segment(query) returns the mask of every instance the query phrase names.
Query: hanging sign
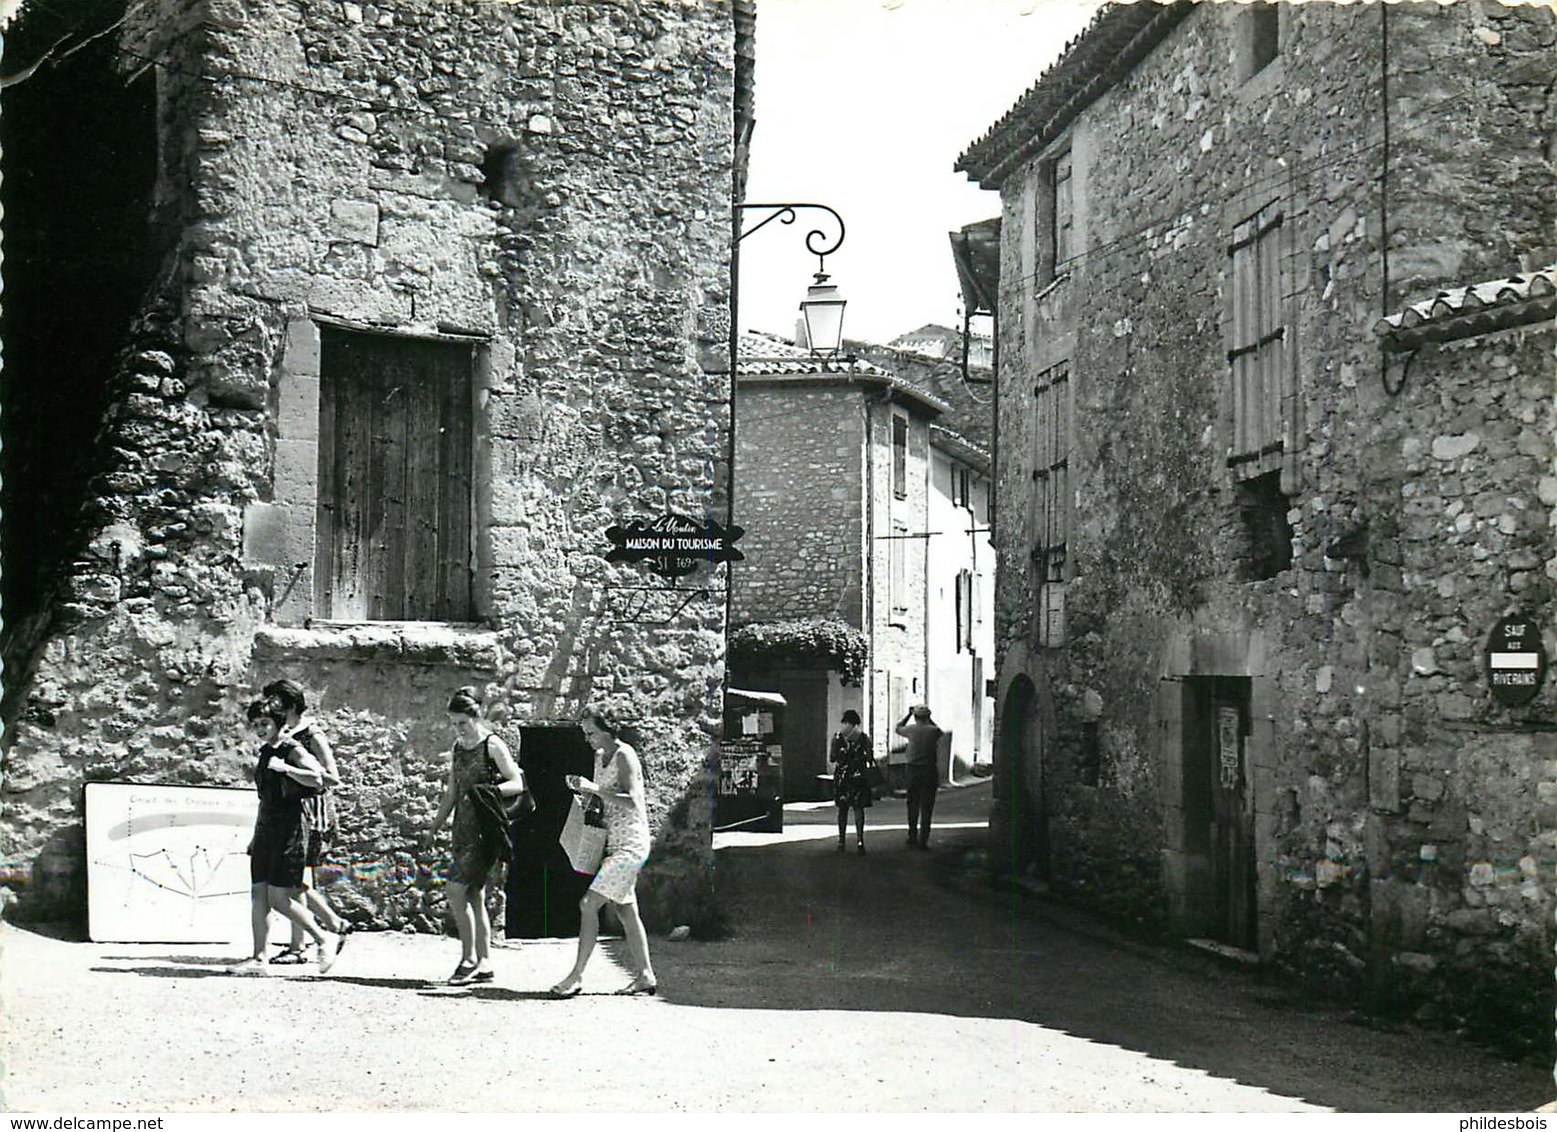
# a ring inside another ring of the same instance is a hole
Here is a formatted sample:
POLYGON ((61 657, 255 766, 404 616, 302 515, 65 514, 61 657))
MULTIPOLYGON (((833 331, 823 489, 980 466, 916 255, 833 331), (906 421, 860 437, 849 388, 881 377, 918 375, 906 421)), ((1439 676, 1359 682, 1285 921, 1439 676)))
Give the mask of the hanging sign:
POLYGON ((1539 625, 1528 616, 1516 615, 1503 618, 1492 631, 1485 651, 1485 668, 1489 688, 1494 699, 1507 706, 1518 706, 1527 703, 1537 695, 1544 681, 1548 660, 1539 625))
POLYGON ((674 513, 668 513, 653 519, 635 521, 625 526, 613 526, 604 533, 613 545, 605 557, 608 562, 644 562, 653 573, 666 578, 680 577, 691 573, 700 565, 744 560, 744 555, 732 545, 744 534, 743 528, 733 525, 727 529, 711 518, 699 521, 674 513))

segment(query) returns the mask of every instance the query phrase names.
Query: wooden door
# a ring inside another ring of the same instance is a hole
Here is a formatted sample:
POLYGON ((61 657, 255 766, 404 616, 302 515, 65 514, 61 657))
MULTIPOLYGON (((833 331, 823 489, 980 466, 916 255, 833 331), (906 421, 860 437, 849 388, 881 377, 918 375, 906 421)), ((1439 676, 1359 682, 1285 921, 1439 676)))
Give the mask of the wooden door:
POLYGON ((346 620, 472 621, 472 507, 473 358, 470 344, 371 335, 326 328, 322 336, 318 495, 315 564, 315 608, 322 617, 346 620))
POLYGON ((1216 677, 1211 680, 1209 709, 1203 734, 1209 744, 1211 823, 1209 843, 1213 881, 1214 925, 1220 941, 1252 951, 1256 946, 1255 858, 1254 847, 1254 802, 1248 755, 1250 680, 1245 677, 1216 677))

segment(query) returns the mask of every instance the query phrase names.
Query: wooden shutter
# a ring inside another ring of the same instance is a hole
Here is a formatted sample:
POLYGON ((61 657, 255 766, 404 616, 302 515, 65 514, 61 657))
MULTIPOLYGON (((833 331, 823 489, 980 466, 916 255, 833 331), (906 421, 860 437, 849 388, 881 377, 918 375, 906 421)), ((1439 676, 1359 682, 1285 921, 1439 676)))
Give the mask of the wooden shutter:
POLYGON ((326 618, 345 620, 421 620, 464 621, 472 619, 472 474, 473 370, 471 345, 355 333, 326 327, 322 342, 320 451, 315 573, 315 609, 326 618))

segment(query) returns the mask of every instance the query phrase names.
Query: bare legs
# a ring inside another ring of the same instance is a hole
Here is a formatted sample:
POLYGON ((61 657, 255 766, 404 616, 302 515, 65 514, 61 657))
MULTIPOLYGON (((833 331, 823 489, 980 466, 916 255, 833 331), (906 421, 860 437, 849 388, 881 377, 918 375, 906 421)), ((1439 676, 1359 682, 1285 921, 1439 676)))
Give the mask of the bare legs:
POLYGON ((251 925, 253 940, 253 952, 249 964, 263 964, 269 933, 269 913, 275 912, 286 917, 301 932, 309 936, 320 946, 321 970, 326 970, 333 962, 339 945, 331 946, 332 936, 319 926, 302 901, 302 888, 284 888, 263 883, 251 884, 251 925))
MULTIPOLYGON (((652 992, 656 982, 648 951, 647 935, 635 902, 612 903, 622 924, 634 975, 632 982, 619 993, 652 992)), ((608 901, 598 892, 590 890, 580 902, 581 918, 575 963, 567 976, 551 989, 555 997, 570 997, 577 994, 581 979, 597 943, 600 910, 608 901)))
POLYGON ((447 885, 446 898, 462 947, 461 967, 471 967, 478 971, 487 971, 490 966, 490 944, 491 928, 486 905, 486 885, 474 886, 451 880, 447 885))
MULTIPOLYGON (((343 919, 332 909, 317 890, 309 887, 303 890, 303 901, 310 914, 329 931, 340 935, 345 925, 343 919)), ((295 921, 292 925, 290 949, 294 951, 302 951, 306 932, 295 921)))

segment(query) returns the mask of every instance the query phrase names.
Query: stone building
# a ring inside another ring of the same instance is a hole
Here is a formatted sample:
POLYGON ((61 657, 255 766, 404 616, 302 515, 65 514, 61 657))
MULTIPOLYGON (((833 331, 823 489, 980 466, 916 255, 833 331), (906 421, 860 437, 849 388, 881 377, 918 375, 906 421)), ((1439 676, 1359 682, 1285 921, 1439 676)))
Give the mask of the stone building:
POLYGON ((724 650, 724 567, 703 567, 679 594, 635 564, 606 563, 606 528, 668 512, 721 515, 729 401, 726 329, 731 202, 750 118, 751 5, 620 2, 161 0, 80 5, 79 23, 62 23, 57 6, 29 5, 7 39, 7 67, 30 51, 44 62, 6 97, 6 719, 3 808, 5 882, 32 916, 78 915, 83 905, 82 783, 92 781, 245 784, 240 706, 259 684, 286 673, 309 689, 345 774, 336 893, 360 923, 429 927, 442 922, 437 859, 411 853, 447 778, 445 703, 454 686, 480 685, 495 723, 543 778, 578 753, 577 714, 590 704, 633 723, 648 768, 656 850, 645 887, 646 912, 687 920, 706 895, 710 846, 706 758, 719 722, 724 650), (45 516, 17 517, 62 461, 83 466, 45 516), (91 349, 55 349, 78 321, 91 349), (93 205, 84 231, 71 202, 129 201, 93 205), (29 229, 55 241, 9 241, 29 229), (22 318, 52 311, 39 331, 22 318))
POLYGON ((1000 197, 996 483, 998 718, 996 844, 1015 847, 1006 867, 1037 870, 1057 890, 1118 914, 1247 953, 1378 1008, 1455 1018, 1487 1035, 1544 1044, 1550 1037, 1557 693, 1550 683, 1529 703, 1508 706, 1490 694, 1483 656, 1499 619, 1514 614, 1554 647, 1553 403, 1549 273, 1519 274, 1552 261, 1551 138, 1553 11, 1470 2, 1452 5, 1124 5, 1107 8, 957 165, 1000 197), (1507 322, 1457 322, 1460 348, 1426 345, 1423 328, 1489 292, 1507 322))
MULTIPOLYGON (((894 726, 914 702, 934 697, 936 678, 952 681, 957 694, 970 689, 974 624, 979 624, 967 605, 969 640, 947 642, 956 659, 932 662, 931 640, 940 629, 955 633, 958 593, 968 602, 976 587, 958 571, 971 570, 976 510, 986 495, 984 452, 940 423, 953 407, 924 388, 864 359, 826 361, 772 336, 746 335, 741 342, 737 394, 736 509, 746 560, 735 569, 732 596, 731 682, 785 695, 784 786, 787 798, 825 797, 816 776, 827 772, 827 742, 844 708, 858 709, 882 759, 888 760, 894 726), (851 641, 864 667, 849 673, 851 641)), ((976 729, 970 705, 964 761, 972 763, 976 729)))

